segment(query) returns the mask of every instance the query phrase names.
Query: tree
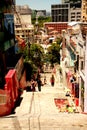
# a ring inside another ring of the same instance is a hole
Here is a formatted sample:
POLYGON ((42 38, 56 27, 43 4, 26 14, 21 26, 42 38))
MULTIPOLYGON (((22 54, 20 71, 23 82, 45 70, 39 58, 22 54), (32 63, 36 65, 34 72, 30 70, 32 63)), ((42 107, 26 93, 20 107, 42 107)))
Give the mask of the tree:
POLYGON ((52 43, 52 44, 48 49, 47 57, 49 62, 51 62, 51 64, 55 63, 59 63, 60 65, 60 45, 56 43, 52 43))
POLYGON ((38 68, 42 69, 43 63, 44 51, 41 45, 39 44, 32 43, 31 45, 30 43, 30 47, 27 45, 24 50, 23 53, 25 61, 24 59, 24 65, 26 72, 26 80, 31 80, 32 77, 34 73, 37 73, 38 69, 38 68))
POLYGON ((60 45, 62 41, 62 37, 56 39, 56 43, 60 45))
POLYGON ((44 55, 44 51, 41 45, 39 44, 31 44, 30 49, 30 57, 32 61, 36 66, 41 68, 43 64, 43 62, 44 58, 43 60, 44 55))
MULTIPOLYGON (((38 21, 39 27, 43 27, 43 24, 46 22, 51 22, 51 17, 49 16, 50 17, 46 17, 40 16, 39 18, 38 16, 38 21)), ((32 24, 34 24, 35 26, 36 22, 36 17, 32 17, 32 24)))

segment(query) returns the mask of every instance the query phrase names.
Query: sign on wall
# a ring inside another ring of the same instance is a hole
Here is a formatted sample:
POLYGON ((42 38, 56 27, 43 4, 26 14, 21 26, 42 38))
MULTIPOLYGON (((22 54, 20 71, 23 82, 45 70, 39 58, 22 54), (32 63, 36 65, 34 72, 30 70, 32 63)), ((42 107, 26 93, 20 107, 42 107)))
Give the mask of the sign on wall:
POLYGON ((14 15, 12 14, 4 14, 4 24, 6 31, 10 34, 14 34, 14 15))

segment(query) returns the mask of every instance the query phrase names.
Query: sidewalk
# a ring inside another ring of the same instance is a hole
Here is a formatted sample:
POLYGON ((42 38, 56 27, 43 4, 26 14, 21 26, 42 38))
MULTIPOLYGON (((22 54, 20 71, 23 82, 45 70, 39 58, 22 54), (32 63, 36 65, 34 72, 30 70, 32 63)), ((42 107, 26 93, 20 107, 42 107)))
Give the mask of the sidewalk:
MULTIPOLYGON (((46 97, 46 99, 48 99, 48 95, 52 97, 50 97, 51 99, 51 101, 49 102, 46 101, 45 100, 45 104, 41 104, 44 105, 48 105, 46 104, 50 105, 48 104, 51 103, 52 107, 52 110, 49 111, 55 111, 56 108, 57 112, 59 111, 58 109, 58 105, 57 108, 54 100, 55 99, 67 99, 70 105, 73 105, 75 109, 75 105, 73 101, 72 97, 68 96, 66 96, 66 86, 64 86, 62 82, 60 84, 56 78, 55 85, 54 87, 51 86, 50 81, 50 73, 48 74, 46 74, 47 82, 47 84, 43 86, 42 87, 41 92, 38 92, 38 88, 36 86, 36 92, 26 92, 26 89, 24 92, 22 96, 23 99, 19 108, 18 106, 15 111, 16 111, 16 115, 18 116, 22 115, 26 115, 30 113, 31 113, 32 105, 36 98, 39 100, 41 100, 39 99, 41 96, 41 99, 43 95, 47 96, 46 97), (47 102, 47 104, 46 103, 47 102)), ((44 76, 42 73, 42 82, 43 80, 43 76, 44 76)), ((78 112, 79 111, 80 112, 78 108, 76 108, 78 112)), ((38 104, 40 102, 37 102, 37 106, 38 104)))
MULTIPOLYGON (((53 87, 51 86, 49 81, 50 77, 50 74, 46 74, 47 80, 47 84, 43 86, 42 87, 41 92, 27 92, 25 89, 23 95, 21 96, 22 100, 20 106, 18 106, 15 110, 15 114, 10 115, 7 117, 0 119, 0 124, 3 124, 1 125, 0 126, 0 130, 6 129, 7 130, 44 130, 81 130, 87 130, 87 117, 85 114, 77 113, 60 112, 58 108, 55 103, 55 100, 53 99, 62 99, 66 98, 63 84, 58 82, 56 79, 55 86, 53 87)), ((69 96, 68 100, 72 99, 69 96)))

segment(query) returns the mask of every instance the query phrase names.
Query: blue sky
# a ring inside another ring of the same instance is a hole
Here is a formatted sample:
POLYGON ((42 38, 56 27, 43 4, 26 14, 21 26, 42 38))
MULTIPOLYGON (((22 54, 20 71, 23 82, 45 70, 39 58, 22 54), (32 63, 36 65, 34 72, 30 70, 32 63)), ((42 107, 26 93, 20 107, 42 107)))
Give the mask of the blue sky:
POLYGON ((60 4, 62 0, 16 0, 16 5, 27 5, 32 9, 34 9, 41 10, 39 9, 44 10, 45 9, 47 11, 51 11, 51 5, 54 4, 60 4))

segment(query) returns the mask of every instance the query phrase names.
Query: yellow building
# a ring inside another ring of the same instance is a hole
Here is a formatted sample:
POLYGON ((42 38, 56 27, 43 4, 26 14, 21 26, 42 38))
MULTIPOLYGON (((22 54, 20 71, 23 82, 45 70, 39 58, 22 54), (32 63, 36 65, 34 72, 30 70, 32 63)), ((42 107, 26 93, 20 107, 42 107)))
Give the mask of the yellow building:
POLYGON ((82 0, 82 17, 81 15, 82 22, 87 22, 87 0, 82 0))

